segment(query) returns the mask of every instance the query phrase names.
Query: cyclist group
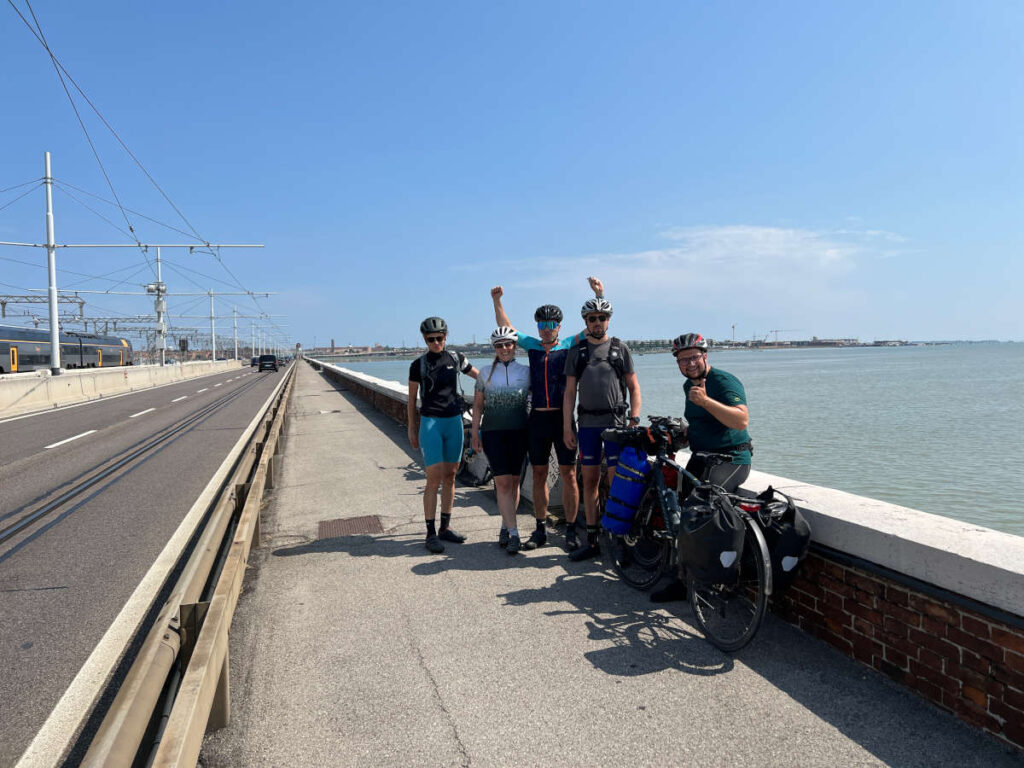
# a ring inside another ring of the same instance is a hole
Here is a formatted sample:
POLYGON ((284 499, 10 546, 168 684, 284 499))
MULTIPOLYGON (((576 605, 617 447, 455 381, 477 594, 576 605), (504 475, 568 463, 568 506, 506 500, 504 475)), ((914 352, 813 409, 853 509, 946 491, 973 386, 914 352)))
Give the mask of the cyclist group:
MULTIPOLYGON (((546 545, 549 457, 554 447, 562 481, 562 502, 566 515, 565 547, 571 560, 580 561, 598 556, 600 467, 604 458, 610 484, 619 456, 619 444, 601 438, 605 429, 639 423, 642 404, 641 390, 628 345, 607 333, 613 310, 600 279, 589 277, 594 296, 583 304, 580 313, 586 327, 572 337, 559 339, 563 314, 557 306, 545 303, 536 310, 537 336, 531 336, 515 328, 502 306, 503 287, 490 289, 497 327, 491 335, 495 361, 478 371, 463 354, 446 349, 448 326, 441 317, 428 317, 419 327, 429 350, 409 366, 408 435, 413 448, 422 451, 427 476, 423 502, 427 532, 425 546, 432 553, 444 552, 444 542, 461 543, 467 538, 450 527, 455 478, 463 446, 462 398, 457 384, 460 371, 475 379, 471 437, 474 449, 485 453, 495 478, 501 522, 498 543, 511 555, 546 545), (532 468, 535 530, 522 542, 516 522, 521 468, 527 455, 532 468), (581 493, 576 481, 577 452, 580 460, 587 536, 584 543, 578 542, 576 520, 581 493), (441 489, 441 527, 436 527, 437 488, 441 489), (516 361, 517 347, 527 352, 528 366, 516 361)), ((698 333, 686 333, 674 339, 671 350, 683 377, 689 445, 693 454, 686 468, 700 478, 705 468, 698 452, 730 453, 733 462, 713 467, 707 479, 732 493, 750 473, 751 451, 745 390, 737 377, 709 365, 707 341, 698 333)), ((682 583, 676 580, 651 596, 657 603, 686 597, 682 583)))

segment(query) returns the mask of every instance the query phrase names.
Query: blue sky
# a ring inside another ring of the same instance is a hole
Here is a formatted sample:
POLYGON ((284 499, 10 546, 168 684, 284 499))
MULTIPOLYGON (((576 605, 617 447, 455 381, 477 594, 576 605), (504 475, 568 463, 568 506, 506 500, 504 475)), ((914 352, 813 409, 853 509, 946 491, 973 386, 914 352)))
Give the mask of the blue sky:
MULTIPOLYGON (((612 331, 625 338, 667 338, 688 330, 741 339, 783 328, 780 337, 1024 339, 1021 306, 1024 184, 1024 5, 1014 2, 698 3, 694 2, 350 3, 44 3, 32 5, 55 54, 203 239, 221 243, 265 243, 265 250, 222 251, 223 266, 209 255, 165 254, 170 292, 246 289, 277 291, 259 307, 280 317, 288 341, 412 344, 423 316, 442 314, 457 341, 486 337, 493 325, 488 288, 501 282, 512 319, 527 326, 538 303, 559 303, 571 318, 588 294, 586 275, 602 276, 615 309, 612 331)), ((112 196, 45 52, 7 4, 0 11, 1 190, 42 177, 42 152, 51 151, 56 179, 107 199, 112 196)), ((124 206, 186 231, 190 230, 78 98, 84 120, 124 206)), ((110 276, 129 291, 152 279, 140 252, 60 251, 60 286, 108 290, 114 283, 80 275, 110 276)), ((131 242, 127 236, 68 197, 66 187, 54 194, 58 242, 131 242)), ((45 252, 0 247, 0 294, 45 286, 45 252)), ((43 241, 43 193, 39 188, 0 211, 0 240, 43 241)), ((152 307, 147 298, 89 296, 89 314, 146 314, 152 307)), ((144 242, 191 242, 183 235, 129 214, 144 242)), ((171 315, 207 313, 207 300, 170 296, 171 315)), ((222 297, 217 314, 255 311, 248 297, 222 297)), ((118 209, 75 192, 115 224, 126 227, 118 209)), ((0 193, 0 207, 8 204, 27 187, 0 193)))

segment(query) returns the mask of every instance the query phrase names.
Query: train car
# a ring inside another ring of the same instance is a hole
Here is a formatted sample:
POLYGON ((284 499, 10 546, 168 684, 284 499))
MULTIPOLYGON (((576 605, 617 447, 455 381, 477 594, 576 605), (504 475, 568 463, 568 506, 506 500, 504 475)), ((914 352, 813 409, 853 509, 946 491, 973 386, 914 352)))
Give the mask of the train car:
MULTIPOLYGON (((132 346, 127 339, 68 331, 59 334, 61 365, 64 369, 107 367, 133 365, 132 346)), ((30 371, 50 368, 50 330, 0 325, 0 374, 30 371)))

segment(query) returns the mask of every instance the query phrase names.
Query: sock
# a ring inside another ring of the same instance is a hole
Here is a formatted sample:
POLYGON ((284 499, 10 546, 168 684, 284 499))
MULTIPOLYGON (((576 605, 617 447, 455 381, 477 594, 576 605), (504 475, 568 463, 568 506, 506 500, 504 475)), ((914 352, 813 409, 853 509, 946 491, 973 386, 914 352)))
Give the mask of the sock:
POLYGON ((536 519, 536 531, 545 531, 545 520, 541 519, 536 519))
POLYGON ((451 516, 451 513, 441 513, 441 522, 440 529, 444 530, 449 528, 451 516))
POLYGON ((587 525, 587 540, 589 546, 596 546, 598 542, 599 532, 599 527, 596 525, 587 525))
POLYGON ((519 537, 519 532, 517 527, 509 529, 509 532, 510 536, 519 537))
POLYGON ((428 538, 437 535, 435 525, 435 520, 431 519, 426 521, 427 535, 428 538))

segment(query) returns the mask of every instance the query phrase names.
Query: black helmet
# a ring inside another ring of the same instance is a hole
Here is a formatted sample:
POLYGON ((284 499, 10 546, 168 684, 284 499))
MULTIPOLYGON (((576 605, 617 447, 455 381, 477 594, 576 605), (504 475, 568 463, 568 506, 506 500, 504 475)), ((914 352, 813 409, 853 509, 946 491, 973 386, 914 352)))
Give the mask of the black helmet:
POLYGON ((444 319, 435 316, 426 318, 420 325, 420 330, 421 334, 438 333, 447 334, 448 328, 444 319))
POLYGON ((558 306, 547 304, 538 307, 535 313, 535 322, 553 321, 560 324, 564 315, 558 306))
POLYGON ((706 352, 708 349, 708 344, 704 337, 697 333, 687 333, 679 336, 672 341, 672 354, 675 355, 682 350, 691 349, 697 349, 706 352))

